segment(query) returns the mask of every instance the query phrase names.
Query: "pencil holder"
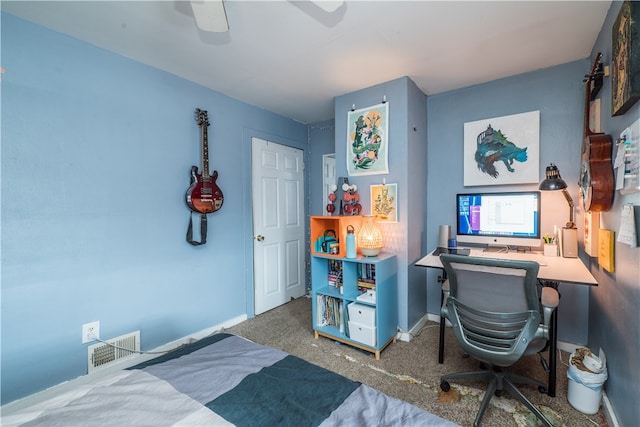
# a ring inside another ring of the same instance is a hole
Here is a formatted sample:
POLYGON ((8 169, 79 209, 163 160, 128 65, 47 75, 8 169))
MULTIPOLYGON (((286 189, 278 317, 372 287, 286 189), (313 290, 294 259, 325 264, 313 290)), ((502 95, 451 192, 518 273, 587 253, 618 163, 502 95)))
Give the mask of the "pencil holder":
POLYGON ((544 244, 543 251, 544 249, 544 256, 553 257, 557 257, 558 255, 558 246, 555 244, 544 244))

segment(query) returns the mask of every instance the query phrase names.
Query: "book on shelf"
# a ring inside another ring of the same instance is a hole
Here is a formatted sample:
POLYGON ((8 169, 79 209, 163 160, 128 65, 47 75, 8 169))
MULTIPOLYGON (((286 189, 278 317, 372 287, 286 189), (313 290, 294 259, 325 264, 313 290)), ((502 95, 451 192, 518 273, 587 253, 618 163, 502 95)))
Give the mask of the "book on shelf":
POLYGON ((359 280, 366 282, 375 282, 375 264, 358 264, 358 276, 359 280))
POLYGON ((332 260, 328 260, 329 265, 328 278, 328 282, 329 286, 333 286, 338 287, 342 286, 342 263, 340 260, 336 260, 330 259, 332 260))
POLYGON ((343 302, 341 299, 325 295, 317 295, 317 315, 316 324, 319 326, 332 326, 341 327, 343 319, 343 302))
POLYGON ((357 274, 358 278, 357 281, 357 285, 360 292, 365 292, 369 289, 375 289, 375 283, 376 285, 375 276, 375 264, 358 264, 357 274))
POLYGON ((358 280, 358 288, 363 290, 366 289, 375 289, 375 282, 367 282, 369 281, 358 280))

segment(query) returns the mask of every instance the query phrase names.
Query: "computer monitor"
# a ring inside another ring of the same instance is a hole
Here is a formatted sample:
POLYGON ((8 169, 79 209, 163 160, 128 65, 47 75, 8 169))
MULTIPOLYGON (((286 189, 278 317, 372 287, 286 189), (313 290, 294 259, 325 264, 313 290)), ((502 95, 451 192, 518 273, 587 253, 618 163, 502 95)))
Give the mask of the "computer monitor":
POLYGON ((519 191, 521 192, 479 193, 457 194, 457 241, 463 243, 485 244, 492 246, 540 246, 540 227, 541 223, 540 212, 541 200, 539 191, 519 191))

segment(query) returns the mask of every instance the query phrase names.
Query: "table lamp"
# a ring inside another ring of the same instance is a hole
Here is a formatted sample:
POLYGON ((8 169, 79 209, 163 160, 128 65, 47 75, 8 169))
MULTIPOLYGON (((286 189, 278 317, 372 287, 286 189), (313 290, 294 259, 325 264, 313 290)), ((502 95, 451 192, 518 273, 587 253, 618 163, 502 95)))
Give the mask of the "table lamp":
POLYGON ((567 190, 567 184, 561 177, 559 170, 556 165, 552 163, 546 167, 545 178, 539 185, 539 189, 543 191, 552 191, 561 190, 570 208, 569 220, 562 230, 561 242, 562 255, 565 257, 577 257, 577 228, 574 222, 574 205, 573 200, 567 190))
POLYGON ((363 218, 363 222, 358 235, 358 247, 363 256, 377 256, 381 251, 384 245, 381 231, 376 222, 376 217, 372 215, 365 215, 363 218))

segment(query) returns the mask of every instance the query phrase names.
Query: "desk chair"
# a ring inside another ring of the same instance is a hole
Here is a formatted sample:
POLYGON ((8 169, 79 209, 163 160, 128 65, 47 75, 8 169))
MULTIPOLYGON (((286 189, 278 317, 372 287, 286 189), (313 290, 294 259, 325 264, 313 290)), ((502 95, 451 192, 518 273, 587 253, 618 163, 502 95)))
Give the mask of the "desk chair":
POLYGON ((552 314, 558 304, 558 293, 552 288, 542 288, 542 299, 544 323, 541 323, 540 305, 537 287, 538 266, 537 262, 493 259, 447 254, 441 254, 440 258, 448 277, 449 289, 445 293, 441 314, 451 322, 457 340, 465 352, 488 366, 488 370, 450 374, 441 377, 441 389, 446 392, 450 389, 449 380, 468 379, 485 380, 489 383, 473 426, 479 426, 483 415, 494 393, 499 395, 504 389, 530 409, 545 426, 553 426, 536 407, 515 387, 514 383, 532 384, 538 386, 540 392, 546 392, 545 384, 534 379, 502 371, 503 367, 511 366, 525 355, 537 353, 544 348, 549 337, 549 325, 552 314))

